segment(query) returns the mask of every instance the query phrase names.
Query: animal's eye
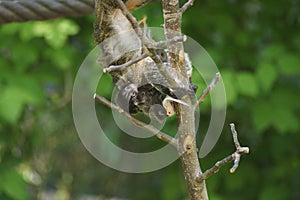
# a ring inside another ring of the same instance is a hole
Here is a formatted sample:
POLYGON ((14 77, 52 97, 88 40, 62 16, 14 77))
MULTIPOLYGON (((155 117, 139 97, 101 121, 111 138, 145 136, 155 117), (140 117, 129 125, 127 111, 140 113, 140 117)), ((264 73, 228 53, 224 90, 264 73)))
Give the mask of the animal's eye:
POLYGON ((166 52, 162 51, 161 51, 160 55, 163 61, 166 61, 167 60, 167 56, 166 52))

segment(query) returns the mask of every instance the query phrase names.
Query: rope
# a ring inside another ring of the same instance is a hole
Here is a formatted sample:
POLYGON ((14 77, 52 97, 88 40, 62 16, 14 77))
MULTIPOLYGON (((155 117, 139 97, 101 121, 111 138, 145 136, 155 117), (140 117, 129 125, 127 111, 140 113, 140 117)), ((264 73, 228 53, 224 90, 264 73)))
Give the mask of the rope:
POLYGON ((94 11, 94 0, 22 0, 18 1, 0 1, 0 24, 8 23, 13 22, 23 22, 35 20, 45 20, 62 17, 69 16, 81 16, 93 13, 94 11))

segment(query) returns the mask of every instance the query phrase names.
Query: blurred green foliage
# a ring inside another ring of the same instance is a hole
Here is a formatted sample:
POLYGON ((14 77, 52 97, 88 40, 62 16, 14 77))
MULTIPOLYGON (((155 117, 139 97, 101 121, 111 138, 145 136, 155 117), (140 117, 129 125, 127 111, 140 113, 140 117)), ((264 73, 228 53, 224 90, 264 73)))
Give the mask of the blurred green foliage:
MULTIPOLYGON (((74 199, 85 194, 132 199, 188 199, 179 161, 159 171, 145 174, 127 174, 110 169, 97 161, 85 150, 78 137, 72 120, 71 105, 71 97, 72 85, 77 71, 84 58, 94 46, 93 39, 93 16, 87 16, 82 18, 60 19, 50 21, 6 24, 0 27, 0 89, 1 93, 0 104, 0 199, 42 199, 53 193, 57 199, 74 199)), ((183 15, 183 32, 196 40, 205 48, 215 61, 220 71, 226 87, 228 108, 226 122, 223 133, 214 149, 208 156, 200 161, 204 170, 232 152, 234 148, 228 126, 229 122, 235 122, 242 144, 250 147, 250 155, 243 157, 239 168, 234 175, 229 174, 229 166, 225 167, 217 174, 208 179, 207 186, 211 200, 234 199, 300 199, 300 150, 298 146, 300 141, 300 53, 300 2, 296 0, 262 1, 253 0, 247 1, 228 0, 224 1, 208 1, 200 0, 183 15)), ((120 146, 137 150, 146 146, 159 146, 164 144, 152 137, 148 143, 143 143, 124 136, 111 120, 111 111, 100 105, 102 122, 107 131, 112 133, 109 137, 120 146)), ((139 19, 147 15, 149 26, 160 26, 163 22, 160 3, 156 2, 133 13, 139 19)), ((199 138, 205 131, 210 119, 209 103, 204 103, 201 115, 199 138)), ((110 77, 105 76, 100 81, 99 92, 109 98, 112 86, 110 77)), ((199 85, 199 94, 204 87, 202 80, 194 78, 194 82, 199 85)), ((176 131, 176 127, 170 125, 165 129, 171 132, 176 131)))

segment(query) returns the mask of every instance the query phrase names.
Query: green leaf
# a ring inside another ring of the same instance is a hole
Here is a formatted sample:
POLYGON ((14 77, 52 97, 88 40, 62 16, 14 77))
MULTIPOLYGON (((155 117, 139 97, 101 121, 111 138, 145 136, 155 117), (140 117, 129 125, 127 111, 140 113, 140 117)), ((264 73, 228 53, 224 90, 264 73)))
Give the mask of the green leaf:
POLYGON ((0 101, 0 116, 7 121, 13 124, 17 121, 21 114, 23 108, 24 102, 24 101, 20 96, 20 92, 22 92, 22 90, 18 88, 10 87, 8 87, 3 91, 1 100, 0 101))
POLYGON ((277 76, 277 72, 274 67, 270 64, 268 63, 264 63, 259 66, 257 71, 256 72, 256 76, 258 80, 260 87, 261 85, 262 90, 266 92, 270 91, 273 85, 276 80, 277 76))
POLYGON ((61 48, 65 43, 69 35, 74 35, 78 33, 79 29, 78 25, 71 21, 72 20, 62 19, 64 20, 60 20, 52 26, 53 30, 53 31, 49 32, 51 33, 45 36, 45 37, 49 44, 55 48, 61 48))
POLYGON ((53 67, 60 69, 64 69, 63 70, 73 67, 72 64, 74 61, 71 59, 70 58, 75 54, 71 48, 65 47, 63 47, 58 49, 54 49, 48 48, 50 49, 45 50, 45 55, 49 58, 55 58, 51 61, 53 62, 53 67))
POLYGON ((279 69, 283 74, 288 75, 299 75, 300 73, 300 59, 299 55, 287 54, 283 54, 278 61, 278 65, 279 69))
POLYGON ((299 109, 300 96, 298 95, 299 91, 299 87, 295 87, 284 85, 280 85, 280 87, 277 87, 272 94, 272 104, 274 104, 274 106, 284 107, 290 110, 295 110, 299 109))
POLYGON ((12 61, 15 62, 15 66, 20 70, 18 71, 24 71, 34 63, 37 61, 38 53, 38 52, 37 48, 31 47, 29 42, 25 43, 16 43, 12 51, 11 58, 12 61))
POLYGON ((283 134, 292 131, 297 131, 299 128, 299 124, 298 119, 293 110, 291 107, 283 106, 283 102, 279 100, 273 98, 271 101, 267 99, 263 99, 254 103, 253 107, 252 108, 252 114, 253 120, 255 127, 258 132, 262 132, 264 131, 271 126, 275 128, 278 132, 283 134))
POLYGON ((221 76, 223 80, 225 85, 226 95, 227 104, 232 104, 237 98, 237 91, 235 85, 236 80, 235 79, 234 75, 232 71, 225 70, 221 72, 221 76))
POLYGON ((19 31, 20 27, 20 24, 14 23, 8 23, 10 24, 6 24, 1 26, 1 33, 2 33, 6 35, 10 35, 14 34, 19 31))
POLYGON ((41 94, 41 89, 40 89, 38 84, 32 79, 28 78, 29 79, 25 78, 22 80, 18 80, 20 81, 19 83, 11 84, 3 88, 2 94, 2 98, 0 100, 0 116, 6 120, 8 122, 13 124, 18 120, 21 115, 23 108, 23 106, 27 103, 33 104, 37 104, 41 102, 43 99, 43 94, 41 94))
POLYGON ((29 196, 27 191, 26 188, 26 184, 20 174, 15 171, 11 169, 7 169, 9 170, 2 172, 2 174, 0 174, 0 191, 4 192, 5 194, 13 199, 18 200, 29 200, 29 196))
POLYGON ((24 40, 28 40, 35 37, 43 37, 51 47, 55 48, 59 48, 63 46, 66 42, 67 39, 69 35, 73 35, 77 34, 79 30, 79 26, 77 24, 70 20, 66 19, 61 19, 57 20, 44 22, 31 22, 33 23, 26 26, 30 26, 30 29, 26 28, 27 29, 23 28, 21 32, 21 35, 24 40))
POLYGON ((281 44, 275 44, 268 46, 263 50, 262 55, 262 62, 272 63, 273 62, 278 60, 285 52, 286 51, 283 45, 281 44))
POLYGON ((262 132, 269 127, 272 122, 271 117, 272 119, 272 115, 270 111, 273 109, 270 106, 270 105, 265 102, 256 102, 252 109, 252 116, 255 129, 260 133, 261 132, 262 132))
POLYGON ((237 75, 237 84, 236 82, 238 89, 239 87, 239 92, 240 94, 252 97, 254 97, 258 95, 258 88, 256 80, 253 74, 246 72, 242 72, 237 75))
POLYGON ((297 131, 299 127, 299 122, 297 118, 294 113, 290 110, 283 107, 278 107, 275 109, 273 109, 272 114, 273 114, 272 123, 281 134, 291 131, 297 131))

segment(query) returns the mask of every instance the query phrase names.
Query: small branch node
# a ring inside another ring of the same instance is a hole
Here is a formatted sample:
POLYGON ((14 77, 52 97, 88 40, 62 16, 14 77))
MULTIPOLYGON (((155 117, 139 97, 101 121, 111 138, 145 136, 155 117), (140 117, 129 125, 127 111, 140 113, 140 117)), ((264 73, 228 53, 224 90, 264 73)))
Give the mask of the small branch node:
POLYGON ((249 147, 239 147, 241 148, 237 149, 238 153, 243 154, 241 153, 248 154, 250 151, 249 147))
POLYGON ((187 38, 187 36, 185 35, 183 35, 183 42, 186 42, 187 38))
POLYGON ((215 166, 218 167, 223 163, 221 161, 217 161, 219 162, 216 162, 215 166))

